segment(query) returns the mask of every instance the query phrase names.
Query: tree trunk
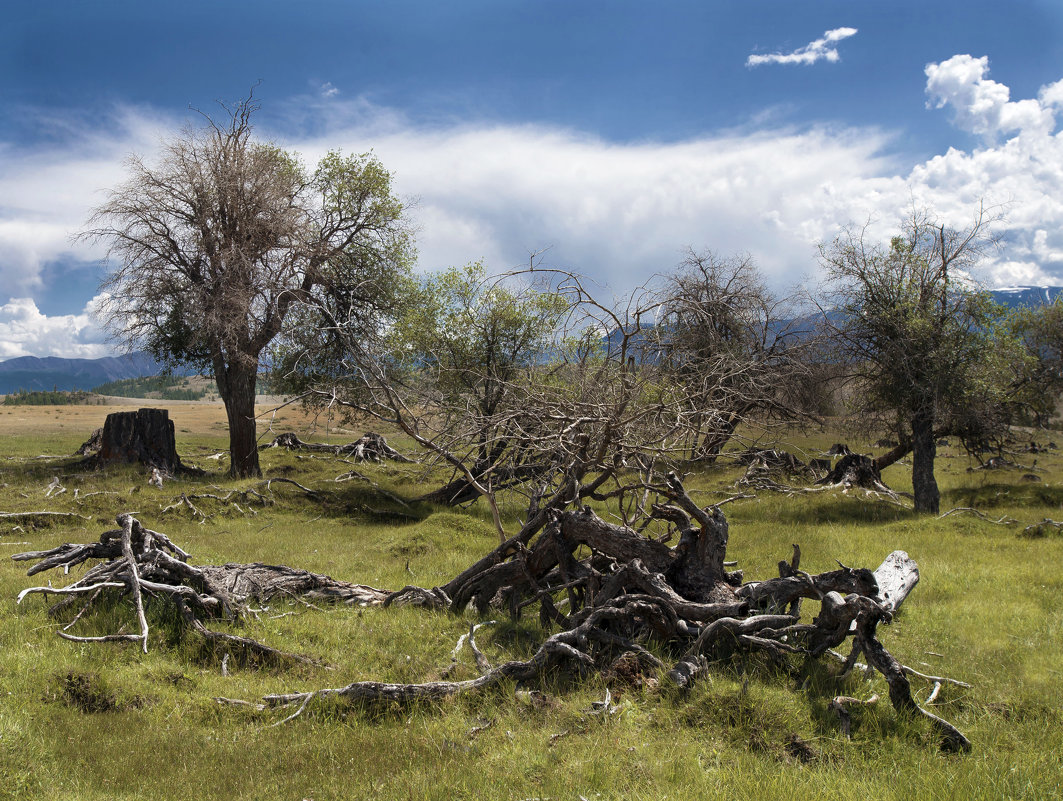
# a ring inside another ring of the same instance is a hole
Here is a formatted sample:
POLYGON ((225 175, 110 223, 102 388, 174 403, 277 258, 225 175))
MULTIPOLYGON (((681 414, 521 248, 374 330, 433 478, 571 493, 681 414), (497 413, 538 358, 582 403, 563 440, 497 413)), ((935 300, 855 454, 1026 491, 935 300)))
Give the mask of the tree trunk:
POLYGON ((934 463, 936 455, 936 442, 934 436, 934 416, 932 412, 917 412, 912 419, 912 448, 913 462, 912 475, 915 511, 935 514, 939 514, 940 495, 934 475, 934 463))
POLYGON ((215 375, 219 392, 225 406, 230 436, 230 476, 234 478, 261 477, 257 445, 257 429, 255 415, 255 406, 258 359, 245 354, 238 354, 226 364, 221 356, 215 357, 215 375))
POLYGON ((98 453, 90 458, 95 465, 100 466, 113 463, 142 463, 172 475, 181 469, 182 465, 175 446, 175 428, 165 409, 142 408, 135 412, 121 412, 109 414, 105 421, 100 440, 98 453))

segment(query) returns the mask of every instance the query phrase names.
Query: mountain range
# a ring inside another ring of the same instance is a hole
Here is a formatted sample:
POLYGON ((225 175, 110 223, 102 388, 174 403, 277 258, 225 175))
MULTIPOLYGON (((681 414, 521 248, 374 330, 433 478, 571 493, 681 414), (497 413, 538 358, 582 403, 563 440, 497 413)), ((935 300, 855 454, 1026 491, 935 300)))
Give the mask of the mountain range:
POLYGON ((158 375, 167 369, 164 365, 145 352, 136 352, 119 356, 88 359, 26 356, 9 359, 0 363, 0 394, 8 394, 21 390, 35 391, 91 389, 104 383, 124 379, 158 375))
MULTIPOLYGON (((147 353, 135 352, 119 356, 94 359, 71 359, 55 357, 18 357, 0 362, 0 395, 23 390, 89 390, 101 384, 122 379, 148 377, 165 372, 166 367, 147 353)), ((990 291, 994 300, 1006 307, 1035 306, 1055 302, 1063 293, 1063 286, 1015 286, 990 291)), ((183 375, 188 373, 177 371, 183 375)))

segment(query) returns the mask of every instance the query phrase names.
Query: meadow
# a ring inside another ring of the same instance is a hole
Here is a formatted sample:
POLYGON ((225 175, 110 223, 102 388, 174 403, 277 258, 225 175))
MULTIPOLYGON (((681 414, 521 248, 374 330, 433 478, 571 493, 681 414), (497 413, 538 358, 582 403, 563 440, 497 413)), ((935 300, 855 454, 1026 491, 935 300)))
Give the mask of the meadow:
MULTIPOLYGON (((969 755, 944 755, 926 722, 900 717, 886 700, 856 711, 850 740, 827 707, 834 695, 885 696, 885 682, 793 660, 787 668, 764 659, 727 659, 684 695, 660 682, 608 684, 617 713, 593 714, 607 681, 551 674, 536 686, 542 700, 512 685, 435 704, 354 707, 319 702, 284 724, 291 711, 220 704, 217 697, 255 701, 268 694, 340 686, 359 679, 411 682, 439 678, 474 617, 413 609, 325 607, 276 602, 228 630, 315 658, 320 664, 262 668, 230 659, 224 671, 217 653, 177 634, 174 622, 148 604, 152 635, 147 656, 130 644, 65 642, 41 595, 14 603, 19 591, 49 577, 28 578, 10 554, 94 540, 126 511, 189 550, 195 563, 252 562, 287 564, 382 588, 442 584, 498 543, 484 509, 458 510, 407 502, 441 482, 417 464, 349 465, 334 457, 273 449, 261 452, 264 475, 292 479, 320 494, 311 499, 292 485, 274 484, 268 504, 195 501, 208 520, 181 506, 164 512, 180 495, 258 486, 256 481, 231 481, 218 454, 228 446, 224 412, 220 404, 167 402, 182 458, 208 472, 150 487, 142 468, 88 470, 71 454, 115 407, 0 407, 0 513, 68 512, 80 518, 4 517, 0 531, 0 797, 44 799, 591 799, 680 799, 724 796, 763 799, 1043 799, 1063 797, 1063 536, 1053 526, 1024 530, 1044 518, 1063 519, 1063 451, 1016 455, 1024 470, 979 470, 957 446, 941 447, 937 464, 943 510, 974 506, 990 520, 966 512, 935 520, 859 493, 823 493, 792 497, 765 492, 724 506, 731 526, 729 552, 750 579, 771 577, 799 542, 803 569, 816 573, 841 563, 875 568, 891 550, 904 549, 920 564, 921 580, 892 625, 879 631, 884 645, 907 666, 968 682, 971 689, 945 685, 931 709, 960 728, 974 744, 969 755), (335 481, 354 466, 372 481, 335 481), (66 491, 47 493, 54 477, 66 491)), ((515 623, 499 610, 476 638, 491 663, 528 656, 543 636, 534 613, 515 623)), ((336 444, 356 439, 366 428, 311 426, 298 409, 290 407, 260 420, 263 442, 286 430, 336 444)), ((728 463, 692 474, 687 485, 705 505, 728 495, 743 469, 728 463)), ((783 446, 808 458, 844 436, 827 430, 786 434, 783 446)), ((129 616, 120 601, 110 618, 79 623, 80 633, 104 633, 129 616)), ((910 470, 900 463, 883 474, 893 489, 910 491, 910 470)), ((473 678, 478 672, 466 649, 452 678, 473 678)), ((512 526, 524 510, 512 503, 502 510, 512 526)), ((394 437, 390 443, 415 456, 410 444, 394 437)), ((921 701, 931 690, 912 680, 921 701)))

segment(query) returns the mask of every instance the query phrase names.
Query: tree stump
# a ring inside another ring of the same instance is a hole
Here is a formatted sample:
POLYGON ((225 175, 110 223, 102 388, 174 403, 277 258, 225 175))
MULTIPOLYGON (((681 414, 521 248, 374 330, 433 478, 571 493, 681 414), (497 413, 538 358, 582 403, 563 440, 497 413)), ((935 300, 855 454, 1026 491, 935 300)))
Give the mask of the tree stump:
POLYGON ((176 451, 174 423, 169 419, 168 411, 164 409, 141 408, 135 412, 116 412, 108 415, 103 428, 99 452, 89 459, 97 467, 118 463, 140 463, 172 475, 183 469, 181 461, 176 451))

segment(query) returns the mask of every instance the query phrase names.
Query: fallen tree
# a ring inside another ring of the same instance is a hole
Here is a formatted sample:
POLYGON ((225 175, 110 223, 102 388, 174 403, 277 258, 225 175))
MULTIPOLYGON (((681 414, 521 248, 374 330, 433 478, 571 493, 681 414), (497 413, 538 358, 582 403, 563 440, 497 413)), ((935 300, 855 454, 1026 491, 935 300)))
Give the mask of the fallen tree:
POLYGON ((267 696, 262 706, 300 705, 293 718, 315 698, 331 696, 351 701, 402 701, 434 699, 487 688, 508 680, 532 681, 548 670, 570 670, 581 675, 603 671, 625 661, 665 675, 679 688, 687 688, 710 668, 710 660, 726 659, 737 653, 766 653, 774 659, 818 659, 851 638, 853 647, 845 666, 850 669, 859 655, 886 678, 892 703, 900 712, 926 717, 941 735, 943 749, 968 751, 970 743, 956 727, 920 707, 911 694, 908 670, 878 640, 877 626, 888 622, 918 579, 918 569, 906 554, 892 554, 877 571, 845 567, 812 576, 800 569, 800 549, 779 566, 779 577, 745 583, 741 572, 727 570, 728 523, 719 506, 698 507, 673 472, 656 486, 658 502, 648 506, 643 524, 664 525, 677 542, 674 548, 629 526, 610 524, 587 507, 561 508, 548 501, 516 534, 441 587, 408 586, 393 592, 343 582, 281 566, 253 565, 192 566, 187 554, 163 535, 146 529, 130 515, 119 516, 120 530, 105 532, 98 543, 60 546, 49 551, 16 555, 15 560, 37 561, 30 575, 55 567, 67 569, 91 559, 103 560, 67 587, 31 587, 20 594, 42 593, 89 598, 64 630, 88 613, 105 592, 131 597, 141 633, 86 637, 62 636, 83 641, 126 640, 148 646, 145 597, 176 605, 189 631, 212 641, 275 659, 298 658, 252 640, 211 631, 204 622, 212 617, 242 615, 251 599, 264 600, 278 595, 384 606, 411 604, 461 613, 470 605, 481 613, 498 606, 516 618, 533 607, 548 634, 531 658, 491 666, 470 641, 481 675, 469 680, 401 684, 361 681, 341 687, 267 696), (808 623, 801 619, 802 599, 819 600, 820 613, 808 623))

